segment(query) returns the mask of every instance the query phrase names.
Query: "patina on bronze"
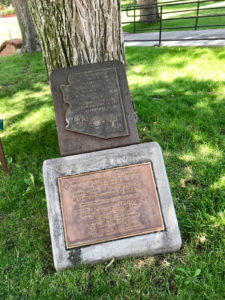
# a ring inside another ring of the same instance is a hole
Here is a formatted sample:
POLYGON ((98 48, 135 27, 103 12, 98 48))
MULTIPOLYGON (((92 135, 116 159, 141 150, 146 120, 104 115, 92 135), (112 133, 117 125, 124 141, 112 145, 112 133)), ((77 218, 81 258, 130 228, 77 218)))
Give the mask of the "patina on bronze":
POLYGON ((164 224, 154 178, 151 163, 145 163, 89 173, 58 178, 61 206, 64 228, 66 247, 67 249, 104 242, 107 241, 164 230, 164 224))
POLYGON ((66 123, 66 129, 72 131, 98 137, 106 139, 116 137, 125 136, 129 134, 126 121, 117 75, 116 68, 109 68, 100 70, 68 74, 68 85, 61 85, 64 101, 69 104, 65 115, 66 123))
POLYGON ((118 147, 138 143, 139 139, 137 130, 134 110, 127 82, 125 67, 120 61, 111 61, 101 63, 84 65, 68 68, 63 68, 55 70, 50 76, 51 86, 55 110, 57 128, 61 155, 69 155, 118 147))

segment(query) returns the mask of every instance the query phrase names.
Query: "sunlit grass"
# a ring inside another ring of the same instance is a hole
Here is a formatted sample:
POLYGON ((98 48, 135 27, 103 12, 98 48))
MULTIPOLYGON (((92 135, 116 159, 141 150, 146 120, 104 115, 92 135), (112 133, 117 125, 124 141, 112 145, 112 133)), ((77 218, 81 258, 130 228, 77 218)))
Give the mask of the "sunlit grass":
POLYGON ((209 299, 224 299, 224 283, 222 277, 224 270, 224 230, 225 162, 224 156, 225 140, 225 48, 136 48, 128 47, 126 51, 128 80, 138 117, 137 127, 142 142, 155 141, 161 145, 183 240, 183 247, 180 252, 152 257, 129 258, 114 262, 107 270, 105 263, 88 266, 82 266, 72 270, 55 273, 52 255, 45 197, 42 175, 43 160, 60 156, 52 100, 41 54, 29 55, 16 55, 0 59, 0 114, 5 118, 5 129, 1 134, 9 167, 9 176, 4 176, 0 168, 0 299, 164 299, 209 299))

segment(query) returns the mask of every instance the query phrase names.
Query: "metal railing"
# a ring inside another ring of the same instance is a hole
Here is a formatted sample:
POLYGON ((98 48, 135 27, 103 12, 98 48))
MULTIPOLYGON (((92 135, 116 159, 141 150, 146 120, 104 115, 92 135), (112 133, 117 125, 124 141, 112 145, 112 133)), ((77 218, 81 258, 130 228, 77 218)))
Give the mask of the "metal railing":
MULTIPOLYGON (((1 140, 1 137, 0 139, 0 162, 1 162, 4 173, 7 174, 8 172, 7 162, 5 156, 1 140)), ((3 125, 3 119, 0 119, 0 130, 3 130, 4 126, 3 125)))
MULTIPOLYGON (((174 0, 166 2, 148 5, 129 5, 122 9, 122 12, 126 12, 126 18, 131 20, 122 22, 122 25, 129 24, 133 24, 133 33, 151 31, 160 33, 159 34, 157 39, 140 40, 130 39, 125 42, 134 42, 138 41, 147 42, 152 42, 156 41, 160 47, 162 41, 187 41, 187 39, 178 39, 174 37, 174 39, 162 39, 162 31, 183 30, 192 29, 196 30, 201 28, 218 27, 222 28, 225 27, 225 12, 216 14, 211 13, 219 9, 225 9, 225 6, 219 6, 201 7, 202 4, 206 5, 207 3, 212 4, 218 3, 225 4, 225 0, 196 0, 192 1, 180 0, 174 0), (210 18, 216 18, 219 17, 224 17, 224 24, 207 24, 199 25, 199 19, 210 18), (176 27, 176 22, 180 20, 194 20, 194 25, 182 26, 177 26, 176 27), (158 15, 158 22, 153 23, 139 20, 142 17, 146 17, 155 16, 158 15), (191 13, 194 15, 186 15, 178 17, 174 16, 170 17, 171 15, 179 13, 191 13), (157 12, 145 14, 139 12, 146 10, 151 10, 155 9, 157 12), (175 26, 165 26, 166 22, 174 22, 175 26), (146 24, 145 28, 138 28, 137 24, 146 24), (183 8, 181 7, 186 5, 193 5, 193 8, 183 8), (202 14, 208 10, 210 13, 202 14), (149 27, 146 25, 149 24, 149 27)), ((217 37, 209 38, 206 37, 202 38, 189 38, 188 41, 193 40, 225 40, 225 38, 217 37)))

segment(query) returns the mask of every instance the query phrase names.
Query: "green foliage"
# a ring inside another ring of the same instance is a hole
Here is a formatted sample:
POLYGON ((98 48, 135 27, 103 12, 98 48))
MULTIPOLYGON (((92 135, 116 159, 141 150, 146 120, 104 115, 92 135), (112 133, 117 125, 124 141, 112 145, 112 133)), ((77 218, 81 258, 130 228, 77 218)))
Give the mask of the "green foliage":
POLYGON ((2 15, 6 15, 15 14, 15 9, 12 7, 5 7, 4 9, 0 11, 1 16, 2 15))
POLYGON ((0 168, 0 299, 136 299, 219 300, 224 298, 224 234, 225 216, 224 212, 225 182, 224 168, 225 128, 224 116, 225 110, 225 48, 149 48, 126 48, 128 64, 127 68, 129 84, 138 114, 138 129, 142 142, 157 141, 162 147, 173 197, 183 240, 183 248, 179 252, 152 257, 136 258, 129 258, 118 261, 78 267, 73 270, 67 270, 55 273, 53 263, 42 173, 43 160, 60 156, 59 151, 52 101, 41 54, 25 55, 15 55, 0 59, 0 109, 5 121, 5 128, 1 135, 9 167, 9 176, 5 176, 0 168))
POLYGON ((15 10, 13 6, 12 5, 11 1, 4 0, 6 1, 0 1, 0 6, 2 9, 0 11, 0 15, 2 15, 15 14, 15 10))
POLYGON ((9 6, 13 3, 12 2, 11 0, 1 0, 0 3, 0 5, 5 6, 9 6))

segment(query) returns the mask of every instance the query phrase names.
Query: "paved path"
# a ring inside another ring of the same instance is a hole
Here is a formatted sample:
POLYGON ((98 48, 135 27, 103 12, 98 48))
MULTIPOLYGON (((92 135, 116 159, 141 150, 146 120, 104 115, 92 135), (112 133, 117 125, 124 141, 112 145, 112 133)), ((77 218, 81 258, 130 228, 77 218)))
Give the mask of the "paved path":
MULTIPOLYGON (((225 33, 225 29, 208 29, 210 30, 182 31, 162 32, 162 46, 207 46, 205 47, 212 46, 216 47, 219 46, 225 46, 225 33), (217 38, 223 38, 224 40, 200 40, 190 41, 191 38, 197 39, 212 38, 210 39, 217 38), (176 41, 176 39, 185 39, 185 41, 176 41), (170 40, 172 41, 163 41, 163 39, 170 40)), ((154 32, 152 33, 135 33, 137 34, 124 33, 125 46, 153 46, 158 44, 159 32, 154 32), (141 40, 154 40, 154 39, 158 41, 145 42, 141 40), (134 39, 136 41, 130 41, 134 39)))
POLYGON ((20 28, 19 27, 18 22, 16 17, 10 17, 8 18, 0 18, 0 45, 6 40, 8 40, 16 38, 21 38, 20 28))

